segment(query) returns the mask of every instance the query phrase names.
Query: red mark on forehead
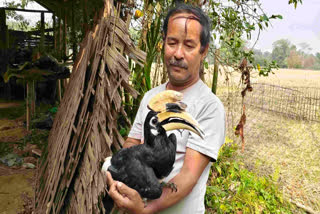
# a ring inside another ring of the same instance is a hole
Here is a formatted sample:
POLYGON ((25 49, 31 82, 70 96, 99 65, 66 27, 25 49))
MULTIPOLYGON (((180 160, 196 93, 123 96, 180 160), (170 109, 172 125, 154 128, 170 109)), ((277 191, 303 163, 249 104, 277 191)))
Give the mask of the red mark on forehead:
POLYGON ((186 19, 185 26, 185 32, 187 35, 187 22, 190 20, 195 20, 199 22, 200 24, 200 19, 196 16, 192 14, 191 15, 185 16, 183 15, 172 18, 172 20, 180 19, 184 18, 182 19, 186 19))

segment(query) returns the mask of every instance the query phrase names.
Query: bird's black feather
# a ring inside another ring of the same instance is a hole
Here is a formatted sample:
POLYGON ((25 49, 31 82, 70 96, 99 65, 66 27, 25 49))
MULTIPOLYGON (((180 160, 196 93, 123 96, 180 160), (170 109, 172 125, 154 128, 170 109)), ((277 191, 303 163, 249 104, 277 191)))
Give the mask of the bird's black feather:
POLYGON ((157 121, 156 118, 157 113, 151 110, 147 116, 144 125, 144 135, 145 139, 143 144, 138 145, 122 149, 113 156, 111 160, 111 165, 108 169, 114 179, 122 182, 139 192, 142 198, 155 199, 160 197, 162 193, 162 187, 158 179, 168 176, 172 170, 175 159, 176 147, 176 138, 174 134, 171 134, 168 138, 166 132, 157 121), (151 131, 152 128, 159 134, 154 135, 151 131), (152 123, 153 127, 149 124, 152 123))

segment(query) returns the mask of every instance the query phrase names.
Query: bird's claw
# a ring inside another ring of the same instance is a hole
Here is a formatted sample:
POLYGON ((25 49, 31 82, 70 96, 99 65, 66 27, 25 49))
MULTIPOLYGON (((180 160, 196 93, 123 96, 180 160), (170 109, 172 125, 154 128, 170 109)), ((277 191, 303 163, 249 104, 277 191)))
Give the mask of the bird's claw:
POLYGON ((167 187, 171 189, 172 191, 173 193, 173 191, 177 192, 177 185, 174 183, 167 183, 163 182, 161 183, 162 187, 167 187))
POLYGON ((144 208, 147 207, 147 198, 143 198, 144 206, 144 208))

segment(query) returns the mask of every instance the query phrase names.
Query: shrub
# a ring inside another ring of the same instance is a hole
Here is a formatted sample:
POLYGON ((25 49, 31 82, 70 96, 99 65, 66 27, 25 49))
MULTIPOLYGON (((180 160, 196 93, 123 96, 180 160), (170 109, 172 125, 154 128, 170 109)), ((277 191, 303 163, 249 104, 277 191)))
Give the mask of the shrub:
POLYGON ((207 209, 207 213, 292 213, 291 211, 293 207, 289 202, 283 200, 282 195, 271 177, 260 177, 249 171, 243 167, 243 164, 234 160, 235 151, 238 149, 237 145, 233 143, 229 140, 220 150, 218 161, 212 165, 211 174, 207 186, 205 201, 207 209))

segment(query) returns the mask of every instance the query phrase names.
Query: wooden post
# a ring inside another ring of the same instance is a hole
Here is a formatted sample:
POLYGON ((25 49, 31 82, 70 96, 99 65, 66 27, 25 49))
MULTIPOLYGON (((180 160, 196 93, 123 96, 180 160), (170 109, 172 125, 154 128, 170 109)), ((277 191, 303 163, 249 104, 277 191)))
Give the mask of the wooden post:
POLYGON ((41 18, 40 33, 40 52, 44 52, 44 40, 45 34, 44 36, 45 27, 44 16, 44 12, 41 12, 41 18))
POLYGON ((7 29, 6 20, 5 9, 0 9, 0 48, 3 49, 7 49, 8 47, 7 29))
POLYGON ((63 38, 62 43, 63 41, 62 46, 62 59, 65 60, 66 60, 68 54, 67 49, 67 22, 66 7, 64 7, 63 12, 63 24, 62 29, 63 35, 62 40, 63 38))
POLYGON ((58 27, 57 25, 58 29, 58 33, 57 38, 58 36, 56 44, 57 48, 57 58, 59 62, 61 59, 61 19, 62 18, 58 17, 58 27))
POLYGON ((26 87, 27 94, 26 103, 26 123, 27 131, 29 131, 30 127, 30 114, 29 101, 30 97, 29 92, 29 83, 27 80, 26 87))
POLYGON ((214 70, 212 82, 212 91, 215 95, 216 94, 217 86, 218 74, 218 70, 219 66, 218 65, 218 61, 217 59, 219 55, 219 51, 220 53, 219 49, 216 49, 215 53, 214 66, 214 70))
POLYGON ((56 25, 56 18, 54 13, 52 14, 53 26, 53 33, 54 47, 55 53, 56 55, 57 45, 57 37, 56 39, 57 35, 56 28, 57 30, 56 25))
POLYGON ((33 79, 32 83, 31 92, 31 118, 34 117, 35 117, 35 108, 36 104, 35 103, 36 99, 35 92, 35 82, 33 79))
POLYGON ((59 103, 60 103, 62 99, 62 95, 60 94, 62 94, 61 89, 61 81, 59 78, 57 81, 58 86, 57 89, 57 94, 59 103))
MULTIPOLYGON (((8 28, 6 24, 6 18, 5 9, 1 8, 3 9, 0 9, 0 43, 1 57, 3 57, 2 62, 2 64, 0 70, 0 75, 2 75, 7 71, 7 67, 9 59, 7 52, 9 47, 9 39, 8 28)), ((5 84, 5 85, 3 93, 7 99, 11 99, 11 84, 9 83, 5 84)))
POLYGON ((83 31, 83 35, 85 35, 88 29, 88 20, 87 5, 87 0, 83 0, 85 1, 82 1, 83 13, 83 29, 82 27, 83 31))
POLYGON ((75 25, 75 19, 74 21, 75 17, 74 14, 75 12, 74 1, 72 1, 72 18, 71 22, 72 21, 71 25, 72 41, 73 39, 72 44, 72 50, 73 54, 72 57, 73 61, 75 61, 77 53, 77 42, 76 38, 75 25))

